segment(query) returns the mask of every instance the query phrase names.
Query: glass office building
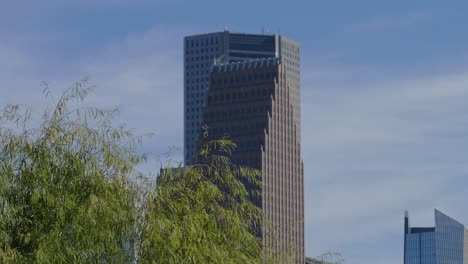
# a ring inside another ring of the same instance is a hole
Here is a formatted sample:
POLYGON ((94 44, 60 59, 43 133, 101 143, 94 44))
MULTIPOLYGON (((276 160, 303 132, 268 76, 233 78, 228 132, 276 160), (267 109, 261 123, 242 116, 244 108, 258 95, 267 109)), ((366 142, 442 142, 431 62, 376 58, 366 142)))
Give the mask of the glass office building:
POLYGON ((405 215, 405 227, 404 250, 404 264, 468 264, 468 243, 467 245, 468 233, 464 225, 446 215, 438 210, 435 210, 435 227, 410 227, 408 212, 405 215))
MULTIPOLYGON (((263 246, 285 255, 293 255, 297 263, 304 264, 304 226, 303 167, 299 134, 300 126, 295 120, 293 89, 287 82, 290 69, 286 63, 280 58, 262 58, 238 62, 223 63, 214 65, 210 77, 210 87, 208 91, 207 105, 204 110, 203 125, 208 131, 206 141, 222 138, 225 134, 238 146, 230 158, 233 164, 246 166, 260 170, 262 174, 261 197, 254 198, 253 202, 264 210, 266 224, 262 230, 263 246)), ((250 187, 247 181, 246 186, 250 187)))
MULTIPOLYGON (((287 65, 287 82, 289 87, 291 87, 291 101, 293 101, 295 123, 300 124, 300 68, 299 45, 286 37, 278 34, 255 34, 233 33, 226 30, 222 32, 218 32, 188 36, 184 38, 184 165, 192 165, 192 160, 196 155, 196 150, 198 138, 200 134, 203 111, 203 109, 206 104, 210 74, 212 67, 215 63, 229 63, 247 61, 253 59, 281 58, 284 65, 287 65)), ((300 131, 298 128, 298 136, 300 139, 300 131)))
MULTIPOLYGON (((256 168, 262 172, 261 196, 253 198, 253 202, 265 212, 265 224, 258 234, 262 236, 263 246, 277 253, 294 257, 294 263, 304 264, 304 177, 301 150, 300 95, 300 44, 284 36, 276 34, 272 35, 242 34, 225 32, 220 32, 186 37, 184 41, 185 58, 184 113, 184 161, 187 166, 197 163, 197 149, 202 141, 216 139, 227 136, 238 146, 230 158, 233 164, 256 168), (199 138, 202 126, 206 131, 206 137, 199 138)), ((252 187, 246 182, 247 189, 252 187)))

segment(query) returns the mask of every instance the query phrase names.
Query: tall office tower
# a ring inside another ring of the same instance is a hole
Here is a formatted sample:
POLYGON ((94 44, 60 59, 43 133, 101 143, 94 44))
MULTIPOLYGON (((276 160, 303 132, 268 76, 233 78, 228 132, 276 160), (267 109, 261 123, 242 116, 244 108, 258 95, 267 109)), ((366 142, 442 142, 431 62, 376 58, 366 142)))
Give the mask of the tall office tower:
POLYGON ((404 229, 405 233, 404 242, 404 264, 468 264, 468 231, 462 224, 439 211, 435 209, 435 227, 410 227, 409 218, 407 211, 405 217, 404 229))
MULTIPOLYGON (((203 108, 206 102, 210 71, 214 62, 234 62, 257 58, 281 57, 283 63, 288 66, 287 77, 288 84, 291 89, 291 97, 294 102, 294 118, 296 123, 300 125, 300 115, 299 46, 294 42, 280 35, 263 35, 230 33, 229 31, 219 32, 185 37, 184 42, 184 161, 186 165, 190 165, 196 154, 196 145, 200 131, 200 124, 202 120, 202 114, 203 108)), ((298 131, 300 137, 300 131, 298 131)))
POLYGON ((283 57, 274 57, 232 62, 217 63, 212 68, 206 106, 204 109, 203 124, 208 130, 208 140, 215 139, 228 135, 238 146, 231 159, 234 164, 245 165, 262 170, 262 193, 261 200, 255 201, 265 212, 265 227, 262 233, 263 241, 266 249, 285 254, 289 251, 294 252, 294 257, 298 263, 304 264, 304 227, 303 164, 301 155, 299 115, 295 112, 299 110, 296 87, 290 84, 297 80, 289 81, 288 78, 294 78, 293 70, 283 57))

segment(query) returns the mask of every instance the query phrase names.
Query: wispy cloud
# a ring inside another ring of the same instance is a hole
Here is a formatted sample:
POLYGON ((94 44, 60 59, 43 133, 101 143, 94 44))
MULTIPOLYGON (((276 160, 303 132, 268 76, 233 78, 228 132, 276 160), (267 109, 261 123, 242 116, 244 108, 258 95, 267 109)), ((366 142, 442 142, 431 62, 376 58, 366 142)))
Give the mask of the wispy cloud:
MULTIPOLYGON (((466 203, 468 163, 468 123, 465 118, 468 113, 468 68, 447 73, 416 74, 410 79, 375 69, 333 69, 315 68, 304 71, 303 98, 303 121, 303 133, 308 136, 303 138, 306 179, 307 246, 313 256, 329 249, 341 249, 355 263, 401 263, 402 251, 402 217, 404 209, 409 209, 415 216, 424 215, 418 218, 418 225, 432 225, 432 209, 436 207, 462 212, 462 204, 466 203), (383 244, 387 246, 373 248, 371 253, 361 249, 375 246, 367 241, 383 244)), ((462 219, 468 220, 468 213, 462 213, 462 219)))
POLYGON ((128 121, 129 125, 140 131, 155 133, 155 137, 146 143, 144 149, 156 155, 164 154, 170 146, 182 147, 183 125, 183 81, 182 74, 183 70, 182 41, 185 30, 157 27, 142 34, 130 36, 124 41, 106 49, 95 59, 83 65, 83 74, 91 74, 98 87, 95 100, 97 104, 121 105, 123 109, 123 119, 128 121))
POLYGON ((365 33, 386 31, 398 29, 416 25, 422 23, 426 22, 432 18, 432 14, 425 12, 417 12, 398 16, 379 17, 369 21, 364 22, 354 23, 347 25, 344 30, 348 33, 365 33))
MULTIPOLYGON (((18 45, 23 49, 13 48, 14 40, 11 46, 0 45, 0 91, 3 95, 0 100, 0 104, 13 103, 20 103, 30 105, 37 109, 45 102, 39 99, 42 95, 41 81, 50 81, 51 87, 58 94, 74 82, 86 76, 90 76, 90 83, 98 87, 90 98, 90 102, 100 107, 109 107, 120 106, 122 110, 122 115, 119 120, 123 120, 138 133, 155 133, 155 137, 147 140, 142 150, 154 156, 164 158, 165 154, 171 146, 182 147, 183 108, 182 57, 182 39, 185 33, 185 29, 179 28, 156 27, 143 33, 130 35, 125 39, 100 48, 93 56, 85 56, 74 58, 70 63, 64 64, 45 56, 33 56, 28 48, 23 45, 18 45), (42 70, 47 67, 47 71, 42 70)), ((181 160, 181 153, 176 153, 174 159, 181 160)))

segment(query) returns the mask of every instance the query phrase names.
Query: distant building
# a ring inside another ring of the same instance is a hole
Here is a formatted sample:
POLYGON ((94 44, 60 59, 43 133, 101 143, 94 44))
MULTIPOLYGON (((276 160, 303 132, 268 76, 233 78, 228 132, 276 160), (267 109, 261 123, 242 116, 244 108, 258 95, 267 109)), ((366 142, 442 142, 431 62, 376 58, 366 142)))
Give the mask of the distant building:
POLYGON ((468 230, 459 222, 453 219, 436 209, 435 212, 435 227, 410 227, 408 212, 405 213, 404 226, 404 264, 468 264, 468 230))

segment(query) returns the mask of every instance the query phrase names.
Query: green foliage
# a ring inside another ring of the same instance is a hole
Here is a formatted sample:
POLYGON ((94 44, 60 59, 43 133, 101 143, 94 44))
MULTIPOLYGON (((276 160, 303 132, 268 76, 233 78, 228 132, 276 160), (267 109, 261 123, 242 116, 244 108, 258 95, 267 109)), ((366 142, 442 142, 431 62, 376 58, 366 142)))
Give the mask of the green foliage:
POLYGON ((193 167, 175 170, 166 170, 159 176, 158 183, 152 196, 148 197, 149 201, 145 216, 145 225, 142 231, 141 263, 261 263, 261 240, 253 231, 260 230, 261 220, 261 210, 250 202, 249 193, 242 183, 243 179, 259 185, 259 175, 258 171, 240 168, 230 164, 228 156, 234 147, 233 143, 225 140, 218 140, 207 143, 206 148, 213 148, 209 151, 201 151, 201 157, 203 161, 193 167))
MULTIPOLYGON (((124 125, 114 126, 113 120, 118 110, 104 110, 84 106, 83 101, 92 88, 82 81, 70 88, 58 99, 53 108, 45 109, 39 127, 31 127, 30 122, 31 111, 15 105, 6 106, 0 114, 0 263, 129 263, 135 261, 139 263, 262 263, 262 248, 260 236, 262 213, 251 201, 260 198, 260 176, 258 171, 235 166, 228 160, 236 145, 225 139, 208 142, 200 153, 198 166, 164 171, 156 182, 136 172, 136 166, 145 160, 145 155, 137 155, 137 148, 142 142, 142 137, 134 137, 124 125), (259 188, 246 188, 244 184, 248 184, 259 188)), ((46 88, 44 92, 49 97, 50 91, 46 88)))
POLYGON ((112 119, 116 112, 90 108, 67 109, 70 103, 81 103, 90 90, 85 81, 78 83, 64 93, 54 108, 45 111, 39 128, 29 128, 29 109, 22 114, 18 106, 6 106, 0 120, 0 263, 88 263, 93 262, 122 263, 129 262, 134 256, 128 245, 133 236, 137 218, 136 197, 138 193, 136 187, 129 179, 129 175, 143 158, 135 153, 135 149, 137 141, 124 126, 112 127, 112 119))

